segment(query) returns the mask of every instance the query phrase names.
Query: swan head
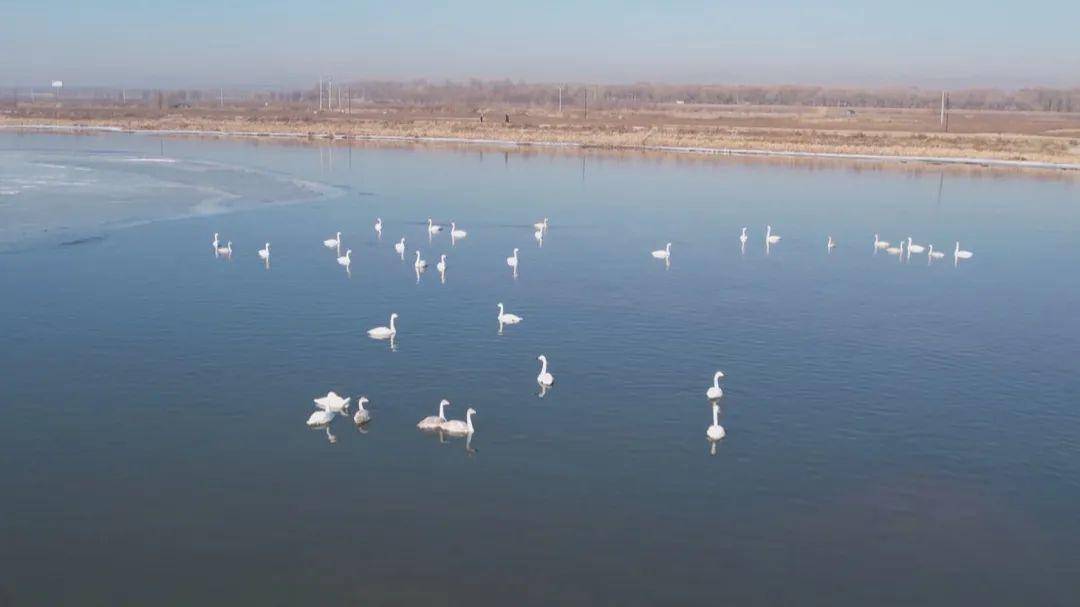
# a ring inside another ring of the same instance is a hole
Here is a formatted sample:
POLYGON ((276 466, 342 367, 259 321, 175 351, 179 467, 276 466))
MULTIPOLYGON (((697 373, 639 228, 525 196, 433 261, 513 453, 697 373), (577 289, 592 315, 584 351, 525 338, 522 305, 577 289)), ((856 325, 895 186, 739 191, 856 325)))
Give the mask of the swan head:
POLYGON ((476 415, 476 413, 477 413, 475 409, 470 407, 470 408, 467 409, 466 414, 467 415, 476 415))
POLYGON ((720 379, 725 377, 725 374, 721 371, 719 370, 715 372, 714 378, 716 379, 720 379))
POLYGON ((346 258, 349 258, 351 255, 351 249, 348 249, 346 252, 346 258))
POLYGON ((445 262, 446 258, 446 255, 444 254, 442 254, 440 258, 441 261, 444 262, 445 262))
POLYGON ((219 233, 217 232, 216 231, 213 235, 215 240, 217 240, 219 237, 219 233))
POLYGON ((359 408, 363 409, 363 405, 370 402, 368 398, 364 396, 362 396, 358 399, 357 403, 359 408))
POLYGON ((270 248, 270 243, 268 242, 266 242, 265 244, 265 248, 268 252, 270 248))
POLYGON ((450 401, 446 399, 442 399, 439 404, 441 408, 442 407, 450 406, 450 401))
POLYGON ((399 317, 397 313, 392 313, 390 317, 392 321, 393 320, 396 319, 399 317))
POLYGON ((336 233, 336 239, 340 240, 341 233, 340 231, 336 233))
POLYGON ((666 245, 665 250, 669 252, 670 252, 671 244, 673 243, 668 242, 666 245))
POLYGON ((519 250, 516 246, 513 250, 515 256, 519 251, 519 250))
POLYGON ((404 245, 406 241, 405 237, 402 237, 399 244, 404 245))
POLYGON ((539 361, 546 362, 547 360, 545 355, 542 354, 537 357, 538 362, 539 361))

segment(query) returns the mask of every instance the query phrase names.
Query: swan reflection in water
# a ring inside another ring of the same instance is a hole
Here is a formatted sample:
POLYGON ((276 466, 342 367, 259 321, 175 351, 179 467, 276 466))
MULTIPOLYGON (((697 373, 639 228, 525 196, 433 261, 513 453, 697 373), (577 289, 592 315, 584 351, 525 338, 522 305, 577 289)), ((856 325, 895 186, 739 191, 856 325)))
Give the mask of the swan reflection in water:
POLYGON ((719 402, 714 400, 711 404, 712 410, 712 424, 706 429, 706 437, 710 444, 710 455, 716 455, 717 443, 723 439, 726 435, 724 427, 719 424, 720 407, 719 402))

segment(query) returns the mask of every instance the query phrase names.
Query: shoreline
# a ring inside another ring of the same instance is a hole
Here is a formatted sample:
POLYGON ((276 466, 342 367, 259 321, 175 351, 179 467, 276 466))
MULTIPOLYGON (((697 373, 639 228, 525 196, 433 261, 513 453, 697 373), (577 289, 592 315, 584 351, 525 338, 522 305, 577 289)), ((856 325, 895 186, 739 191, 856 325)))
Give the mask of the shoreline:
POLYGON ((913 163, 931 165, 945 165, 990 168, 1029 169, 1060 171, 1065 172, 1080 171, 1080 163, 1070 163, 1033 160, 1017 160, 971 156, 948 156, 846 152, 839 152, 718 147, 612 143, 608 144, 583 141, 542 141, 442 136, 372 134, 339 134, 331 132, 299 132, 264 130, 237 130, 146 128, 130 126, 108 125, 27 123, 4 123, 0 120, 0 131, 89 132, 142 134, 169 136, 198 136, 243 138, 342 141, 451 144, 521 148, 552 148, 609 151, 649 152, 754 158, 785 158, 818 159, 862 162, 913 163))

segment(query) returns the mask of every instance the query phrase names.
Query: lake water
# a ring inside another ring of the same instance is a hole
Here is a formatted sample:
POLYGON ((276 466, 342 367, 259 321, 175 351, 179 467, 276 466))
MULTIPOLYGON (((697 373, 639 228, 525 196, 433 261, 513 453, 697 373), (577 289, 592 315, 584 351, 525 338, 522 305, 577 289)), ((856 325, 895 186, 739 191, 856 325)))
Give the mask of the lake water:
POLYGON ((184 140, 120 134, 73 136, 0 132, 0 605, 596 604, 1067 605, 1080 593, 1080 271, 1080 181, 1005 174, 870 169, 859 165, 791 165, 685 158, 531 153, 465 148, 314 147, 251 141, 184 140), (305 426, 315 397, 330 390, 371 399, 374 420, 361 432, 344 416, 325 429, 305 426), (420 433, 414 425, 446 397, 451 419, 477 409, 472 441, 420 433), (948 256, 928 266, 925 253, 904 261, 872 247, 873 234, 939 246, 948 256), (724 369, 721 443, 705 439, 712 413, 704 394, 716 369, 724 369), (339 230, 353 254, 349 276, 320 242, 339 230), (410 262, 416 247, 431 264, 447 253, 446 282, 432 269, 417 279, 410 262), (465 240, 425 236, 427 216, 469 231, 465 240), (548 355, 556 385, 539 399, 536 378, 538 353, 548 355), (399 313, 395 350, 365 334, 399 313), (498 334, 496 303, 526 319, 498 334), (231 260, 210 252, 213 232, 234 244, 231 260), (542 249, 534 242, 532 222, 552 218, 542 249), (769 222, 783 239, 766 254, 762 233, 769 222), (951 253, 956 240, 976 255, 954 266, 951 253), (672 241, 671 267, 648 255, 672 241), (522 250, 516 279, 504 261, 515 246, 522 250), (266 240, 273 244, 269 269, 255 255, 266 240), (371 227, 377 215, 385 222, 381 242, 371 227), (406 236, 406 262, 391 247, 406 236), (749 226, 745 253, 736 237, 749 226))

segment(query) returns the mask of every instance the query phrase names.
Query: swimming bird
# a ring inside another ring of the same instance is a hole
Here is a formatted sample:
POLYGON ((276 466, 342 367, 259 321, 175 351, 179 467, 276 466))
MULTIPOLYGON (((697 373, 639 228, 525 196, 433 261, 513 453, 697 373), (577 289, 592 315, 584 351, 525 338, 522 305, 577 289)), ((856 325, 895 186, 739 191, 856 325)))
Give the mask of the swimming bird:
POLYGON ((368 330, 368 334, 371 338, 378 339, 386 339, 391 338, 396 335, 395 319, 399 317, 397 313, 391 313, 389 327, 381 326, 368 330))
POLYGON ((227 246, 223 247, 218 247, 216 250, 217 253, 222 255, 231 256, 232 252, 232 245, 231 241, 228 241, 227 246))
POLYGON ((912 237, 909 236, 907 239, 907 255, 909 259, 912 253, 921 253, 926 250, 924 246, 912 243, 912 237))
POLYGON ((748 239, 747 233, 747 227, 742 227, 741 229, 741 233, 739 237, 739 239, 740 243, 744 244, 746 243, 748 239))
POLYGON ((447 421, 445 417, 444 408, 450 405, 450 401, 443 399, 439 402, 438 416, 429 416, 422 419, 417 425, 418 429, 431 430, 435 430, 441 428, 443 424, 447 421))
POLYGON ((351 249, 349 249, 344 256, 337 257, 337 262, 344 267, 349 268, 351 264, 351 249))
POLYGON ((518 266, 518 255, 519 249, 514 247, 513 252, 513 256, 506 258, 507 265, 514 269, 515 273, 518 266))
POLYGON ((659 259, 670 259, 670 254, 671 244, 672 243, 668 242, 664 249, 652 251, 651 253, 652 257, 659 259))
POLYGON ((723 392, 719 385, 719 380, 725 377, 725 374, 719 370, 714 375, 714 381, 712 386, 708 388, 706 395, 708 399, 713 400, 719 399, 723 396, 723 392))
POLYGON ((370 412, 364 408, 364 404, 370 401, 365 396, 361 396, 358 401, 358 409, 353 418, 355 425, 361 425, 371 420, 371 416, 370 412))
POLYGON ((928 266, 932 259, 942 259, 945 255, 943 252, 934 250, 934 246, 931 244, 929 244, 928 253, 928 266))
POLYGON ((540 385, 545 387, 553 384, 554 380, 553 375, 547 371, 548 363, 546 356, 542 354, 538 356, 537 360, 541 361, 542 365, 540 372, 537 377, 537 380, 540 385))
POLYGON ((259 250, 258 255, 261 259, 269 261, 270 255, 270 242, 265 243, 265 248, 259 250))
POLYGON ((337 232, 335 238, 327 239, 323 241, 324 246, 329 249, 339 249, 341 242, 341 232, 337 232))
POLYGON ((903 256, 904 247, 904 242, 901 240, 899 246, 891 246, 885 249, 886 253, 893 255, 903 256))
POLYGON ((461 436, 470 435, 475 431, 472 422, 472 416, 476 414, 476 410, 470 407, 466 413, 466 421, 456 420, 449 420, 443 423, 440 429, 447 434, 461 436))
POLYGON ((832 238, 831 235, 827 237, 827 250, 830 252, 836 245, 835 240, 834 242, 832 238))
POLYGON ((428 219, 428 230, 429 234, 436 234, 442 231, 443 227, 432 223, 434 222, 430 216, 428 219))
POLYGON ((545 217, 542 222, 533 223, 533 227, 538 230, 542 230, 546 231, 548 227, 548 219, 549 218, 545 217))
POLYGON ((335 414, 334 412, 323 410, 319 410, 312 413, 306 422, 308 426, 315 427, 329 424, 332 420, 335 414))
POLYGON ((517 315, 504 312, 504 306, 502 302, 498 303, 499 313, 497 317, 500 324, 519 324, 523 318, 517 315))
POLYGON ((444 273, 447 267, 446 262, 446 255, 441 253, 440 260, 436 265, 437 270, 441 273, 444 273))
POLYGON ((766 237, 765 238, 767 244, 776 244, 781 240, 781 236, 773 234, 772 233, 771 225, 767 225, 766 237))
POLYGON ((713 413, 713 422, 711 426, 709 426, 706 433, 707 437, 710 441, 718 441, 725 437, 726 433, 723 427, 718 423, 719 411, 719 404, 714 401, 712 405, 713 413))
POLYGON ((394 245, 395 251, 401 255, 402 260, 404 259, 405 245, 406 240, 403 236, 400 241, 394 245))
POLYGON ((886 249, 890 247, 890 242, 886 241, 879 240, 878 234, 874 234, 874 249, 886 249))
POLYGON ((460 230, 456 228, 456 223, 452 221, 451 224, 451 233, 452 239, 466 238, 468 233, 464 230, 460 230))
POLYGON ((419 270, 425 270, 428 264, 426 260, 421 259, 421 254, 419 250, 415 250, 416 258, 414 263, 414 267, 419 270))
POLYGON ((960 249, 960 245, 957 240, 954 251, 954 258, 961 259, 969 259, 973 257, 973 252, 966 250, 960 249))
POLYGON ((377 237, 381 239, 382 231, 383 227, 381 217, 377 217, 376 221, 374 225, 374 229, 377 233, 377 237))

